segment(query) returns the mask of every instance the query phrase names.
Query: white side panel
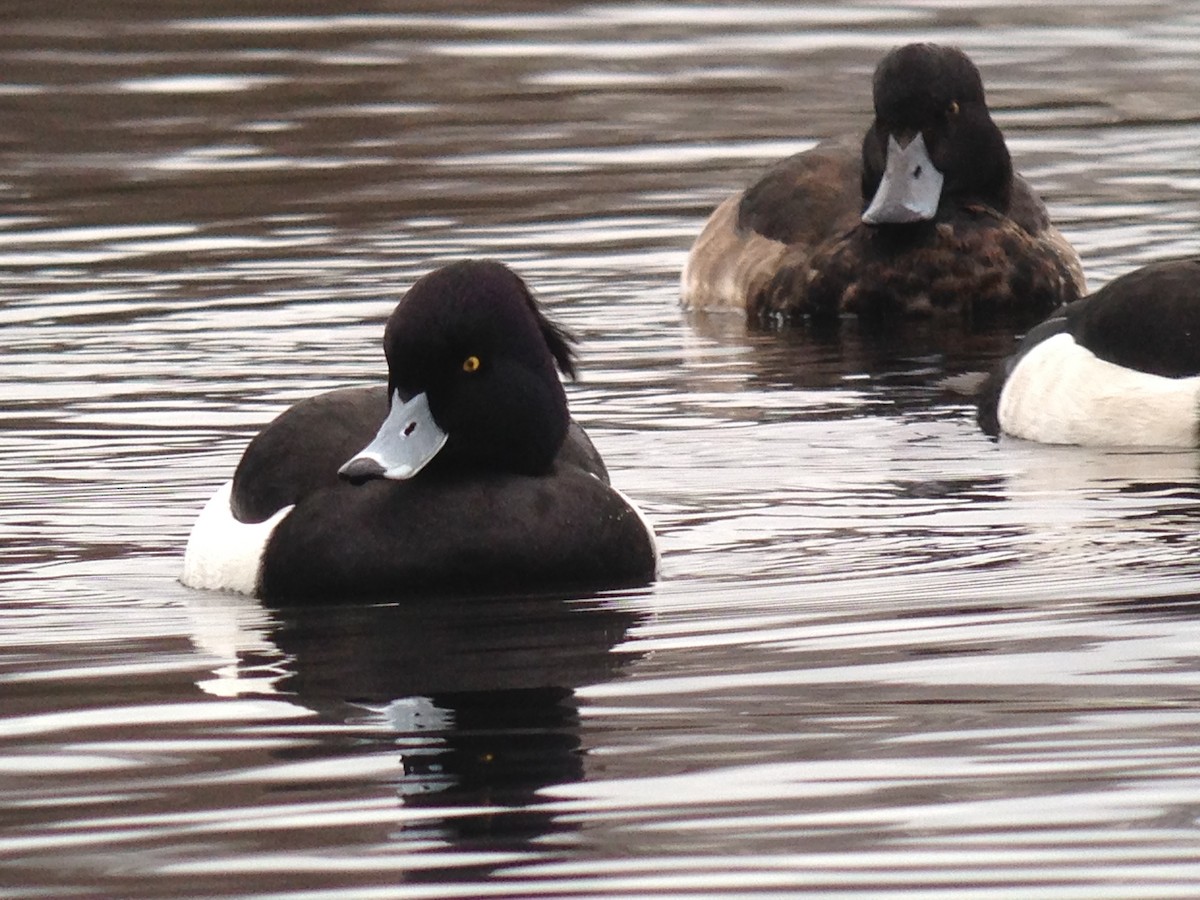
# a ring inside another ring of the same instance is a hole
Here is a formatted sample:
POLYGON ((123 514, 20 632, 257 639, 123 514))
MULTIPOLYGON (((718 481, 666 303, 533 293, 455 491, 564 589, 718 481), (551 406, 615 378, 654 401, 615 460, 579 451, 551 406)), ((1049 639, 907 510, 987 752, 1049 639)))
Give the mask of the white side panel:
POLYGON ((193 527, 184 556, 182 583, 193 588, 233 591, 252 595, 256 589, 260 564, 268 540, 278 523, 292 510, 292 506, 285 507, 264 522, 251 524, 243 523, 235 519, 230 508, 232 485, 232 481, 224 484, 207 503, 193 527))
POLYGON ((1198 443, 1198 404, 1200 400, 1200 377, 1169 378, 1131 370, 1100 359, 1065 334, 1057 334, 1034 347, 1020 360, 1004 386, 999 399, 998 416, 1002 431, 1014 436, 1044 443, 1123 447, 1195 447, 1198 443))

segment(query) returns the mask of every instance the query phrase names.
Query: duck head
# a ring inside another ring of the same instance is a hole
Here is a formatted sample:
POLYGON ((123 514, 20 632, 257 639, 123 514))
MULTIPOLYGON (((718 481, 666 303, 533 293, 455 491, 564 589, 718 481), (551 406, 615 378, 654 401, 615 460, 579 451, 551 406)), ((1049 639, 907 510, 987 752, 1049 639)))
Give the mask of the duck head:
POLYGON ((341 467, 338 474, 355 483, 378 477, 400 480, 414 477, 436 459, 439 466, 538 475, 549 470, 570 425, 566 397, 558 372, 574 377, 572 337, 545 317, 524 282, 506 266, 492 261, 460 261, 421 277, 400 301, 388 321, 383 342, 388 365, 389 413, 373 441, 341 467))
POLYGON ((1005 214, 1009 206, 1013 168, 1002 134, 989 115, 980 74, 969 58, 959 49, 928 44, 910 44, 892 51, 877 65, 873 80, 874 121, 864 137, 862 186, 865 209, 861 218, 867 225, 901 225, 932 220, 948 203, 958 204, 981 203, 1005 214))

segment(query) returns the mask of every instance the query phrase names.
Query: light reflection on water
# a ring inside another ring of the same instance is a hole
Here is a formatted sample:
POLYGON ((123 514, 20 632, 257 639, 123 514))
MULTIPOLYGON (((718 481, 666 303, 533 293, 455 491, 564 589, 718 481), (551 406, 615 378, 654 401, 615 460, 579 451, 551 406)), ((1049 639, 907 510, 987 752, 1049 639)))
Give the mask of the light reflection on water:
POLYGON ((1 47, 12 126, 3 142, 0 402, 0 869, 11 896, 466 896, 825 893, 853 896, 1170 896, 1196 892, 1197 852, 1195 517, 1200 500, 1196 455, 1097 452, 988 441, 943 376, 983 369, 1009 347, 1008 335, 758 333, 727 317, 683 316, 675 301, 684 250, 710 208, 770 160, 864 124, 869 73, 880 51, 911 38, 960 42, 978 59, 1015 156, 1084 256, 1092 287, 1147 260, 1197 251, 1198 22, 1185 4, 1025 7, 988 3, 896 7, 652 5, 325 16, 320 3, 288 17, 213 0, 181 13, 108 9, 89 22, 67 4, 45 3, 15 16, 1 47), (583 378, 568 391, 620 484, 659 529, 665 579, 654 589, 601 597, 298 611, 185 590, 175 580, 190 520, 264 421, 311 392, 382 378, 381 325, 401 289, 437 264, 469 254, 510 261, 581 341, 583 378))

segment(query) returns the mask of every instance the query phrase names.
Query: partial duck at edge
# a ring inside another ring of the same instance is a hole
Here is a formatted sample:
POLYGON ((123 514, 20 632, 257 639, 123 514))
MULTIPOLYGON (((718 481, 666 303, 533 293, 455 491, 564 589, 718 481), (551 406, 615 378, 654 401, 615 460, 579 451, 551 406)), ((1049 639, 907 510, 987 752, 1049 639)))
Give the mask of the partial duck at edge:
POLYGON ((1009 358, 994 370, 979 393, 978 420, 988 434, 1004 434, 1042 443, 1118 447, 1194 448, 1200 445, 1200 258, 1160 261, 1120 276, 1090 296, 1071 303, 1032 329, 1009 358))

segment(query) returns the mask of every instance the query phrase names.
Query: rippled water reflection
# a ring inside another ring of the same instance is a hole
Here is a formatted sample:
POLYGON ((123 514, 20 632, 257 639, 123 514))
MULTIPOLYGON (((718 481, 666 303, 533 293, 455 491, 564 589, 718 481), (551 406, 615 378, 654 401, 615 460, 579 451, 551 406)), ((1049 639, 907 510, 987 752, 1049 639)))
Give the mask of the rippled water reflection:
POLYGON ((156 7, 124 2, 83 9, 54 0, 9 9, 0 45, 5 132, 0 141, 0 316, 7 350, 0 360, 0 883, 12 898, 205 896, 340 897, 739 895, 1173 897, 1200 890, 1196 552, 1200 483, 1196 455, 1098 452, 987 441, 943 376, 981 370, 1009 347, 1008 335, 752 333, 737 319, 682 315, 675 286, 686 248, 710 209, 772 159, 865 124, 868 74, 884 49, 914 38, 960 43, 979 61, 1019 166, 1043 191, 1096 286, 1142 262, 1199 249, 1200 19, 1189 4, 649 5, 385 5, 352 14, 319 1, 279 8, 214 0, 156 7), (190 520, 263 421, 303 395, 382 377, 381 324, 399 291, 433 265, 467 254, 510 261, 583 342, 583 380, 568 390, 621 487, 644 507, 660 532, 665 577, 654 589, 609 596, 297 611, 183 589, 175 580, 190 520))

